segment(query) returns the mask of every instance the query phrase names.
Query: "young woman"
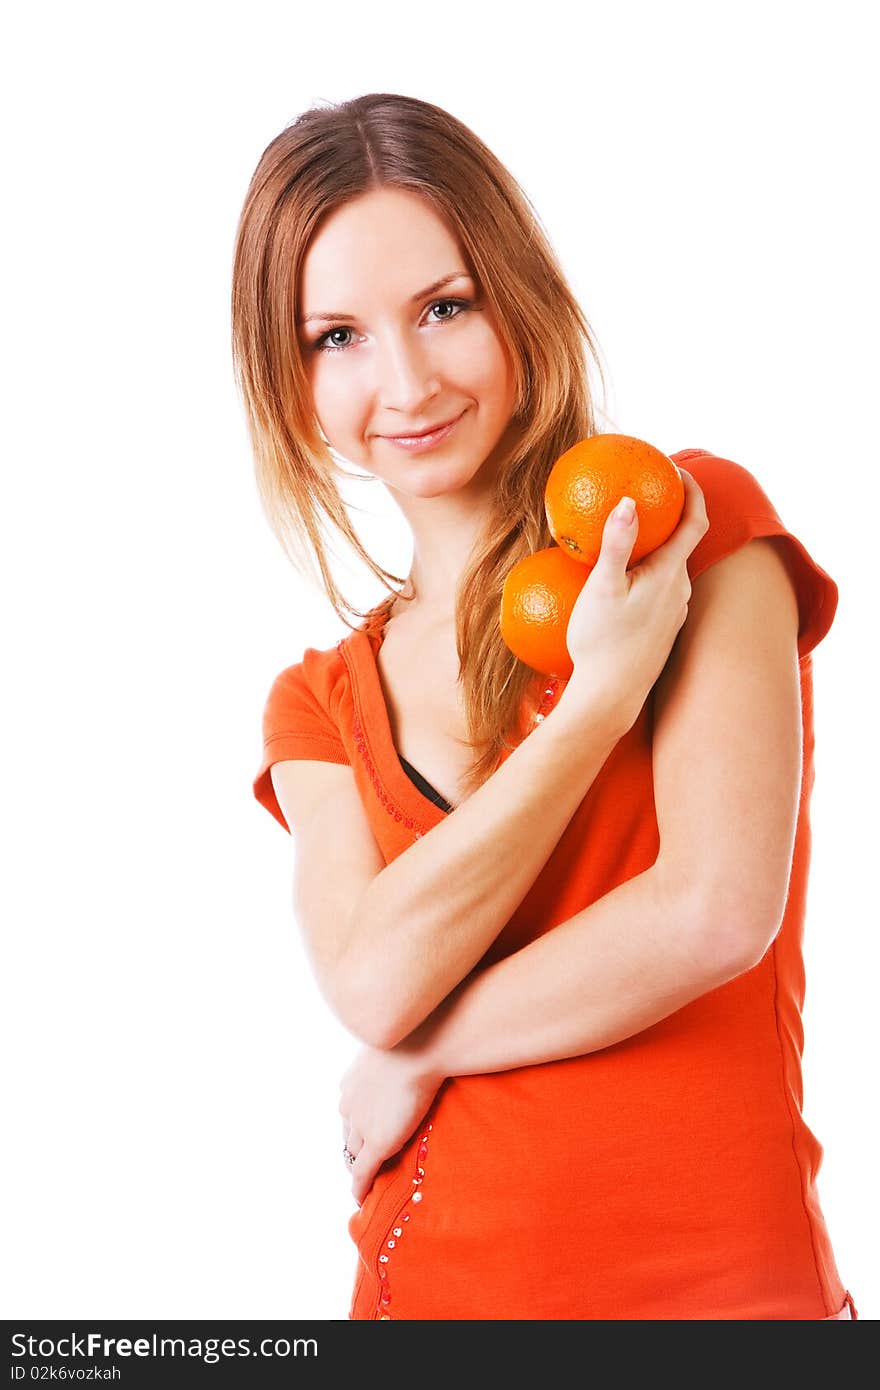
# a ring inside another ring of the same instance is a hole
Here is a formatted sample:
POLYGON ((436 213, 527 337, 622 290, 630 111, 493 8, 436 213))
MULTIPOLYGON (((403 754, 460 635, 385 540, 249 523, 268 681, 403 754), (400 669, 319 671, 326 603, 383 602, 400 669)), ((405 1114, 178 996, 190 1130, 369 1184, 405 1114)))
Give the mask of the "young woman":
POLYGON ((262 153, 242 209, 234 256, 233 346, 267 518, 296 564, 319 580, 351 633, 327 651, 309 647, 271 685, 255 796, 296 839, 295 909, 320 991, 363 1046, 342 1081, 342 1154, 352 1173, 358 1269, 349 1314, 354 1319, 833 1319, 857 1316, 837 1269, 816 1191, 822 1148, 802 1118, 802 955, 813 765, 811 651, 831 625, 838 594, 745 467, 699 448, 674 453, 686 483, 685 513, 669 541, 629 569, 639 517, 613 514, 566 631, 574 673, 548 681, 512 656, 499 635, 503 578, 520 557, 552 543, 542 505, 548 471, 568 446, 597 432, 587 370, 595 342, 534 212, 518 184, 474 133, 442 109, 407 96, 372 94, 303 112, 262 153), (386 486, 413 532, 412 570, 402 580, 364 549, 337 488, 337 455, 386 486), (327 559, 327 523, 344 536, 389 594, 352 626, 327 559))

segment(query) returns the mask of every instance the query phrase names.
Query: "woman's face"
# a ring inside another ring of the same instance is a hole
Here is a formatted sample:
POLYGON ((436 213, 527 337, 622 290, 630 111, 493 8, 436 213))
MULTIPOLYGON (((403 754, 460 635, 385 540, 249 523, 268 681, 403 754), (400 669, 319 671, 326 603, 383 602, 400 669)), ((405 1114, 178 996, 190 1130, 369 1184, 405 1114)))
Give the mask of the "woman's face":
POLYGON ((425 199, 406 190, 384 189, 366 193, 332 213, 316 234, 303 261, 298 331, 318 422, 329 444, 342 456, 403 494, 425 497, 456 490, 469 484, 497 448, 499 460, 508 442, 515 396, 512 365, 498 334, 491 310, 479 296, 455 237, 425 199), (417 434, 457 418, 455 428, 435 446, 415 452, 394 444, 389 437, 417 434))

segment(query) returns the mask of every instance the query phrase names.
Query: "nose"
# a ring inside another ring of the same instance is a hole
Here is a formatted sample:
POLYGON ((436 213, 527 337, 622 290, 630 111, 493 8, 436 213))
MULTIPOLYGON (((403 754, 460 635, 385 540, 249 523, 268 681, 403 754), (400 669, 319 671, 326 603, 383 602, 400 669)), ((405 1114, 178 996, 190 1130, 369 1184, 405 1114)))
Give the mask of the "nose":
POLYGON ((424 403, 436 396, 442 389, 436 366, 425 338, 403 332, 388 334, 381 342, 378 355, 378 379, 377 386, 380 407, 413 417, 421 413, 424 403))

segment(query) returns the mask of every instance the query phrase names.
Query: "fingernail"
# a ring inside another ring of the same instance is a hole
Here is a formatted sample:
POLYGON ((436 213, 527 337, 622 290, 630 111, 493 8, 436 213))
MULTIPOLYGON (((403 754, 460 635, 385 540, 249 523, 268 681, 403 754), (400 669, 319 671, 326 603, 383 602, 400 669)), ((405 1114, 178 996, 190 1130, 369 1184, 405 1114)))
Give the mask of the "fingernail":
POLYGON ((617 506, 614 513, 616 519, 625 524, 631 523, 635 510, 634 500, 626 495, 617 506))

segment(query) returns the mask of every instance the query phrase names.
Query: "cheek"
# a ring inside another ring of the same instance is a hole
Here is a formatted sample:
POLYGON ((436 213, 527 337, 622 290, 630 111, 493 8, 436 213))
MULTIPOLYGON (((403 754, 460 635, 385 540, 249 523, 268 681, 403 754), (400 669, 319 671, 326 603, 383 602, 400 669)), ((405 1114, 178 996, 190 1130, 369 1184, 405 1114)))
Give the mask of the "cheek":
POLYGON ((309 381, 314 411, 326 433, 342 429, 351 424, 357 413, 359 398, 350 374, 333 369, 332 361, 327 364, 319 363, 310 371, 309 381))
POLYGON ((475 394, 483 395, 489 400, 497 400, 505 405, 514 395, 514 379, 513 368, 500 339, 485 317, 480 315, 475 321, 474 331, 468 335, 467 354, 469 369, 469 383, 475 394))
POLYGON ((513 408, 516 393, 513 369, 500 344, 495 342, 491 355, 487 353, 485 360, 485 394, 487 399, 497 411, 499 417, 507 419, 513 408))

